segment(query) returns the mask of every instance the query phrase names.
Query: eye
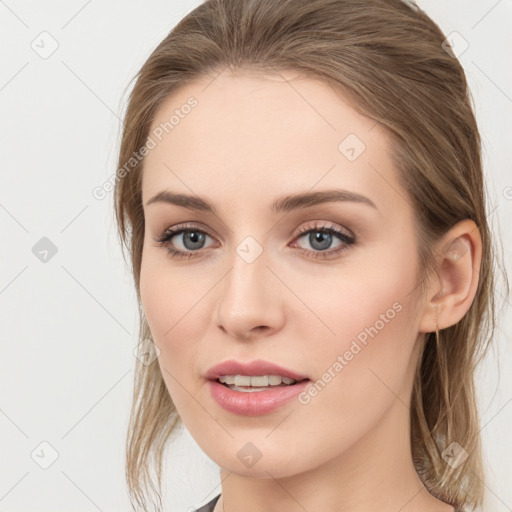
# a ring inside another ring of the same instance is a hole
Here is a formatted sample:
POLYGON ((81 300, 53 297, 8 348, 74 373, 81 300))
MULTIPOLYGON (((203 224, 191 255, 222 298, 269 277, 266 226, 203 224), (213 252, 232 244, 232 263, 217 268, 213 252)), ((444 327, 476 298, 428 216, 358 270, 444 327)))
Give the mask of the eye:
MULTIPOLYGON (((302 253, 310 257, 326 259, 339 256, 343 252, 349 249, 351 245, 355 244, 355 237, 352 233, 343 231, 333 225, 327 225, 319 223, 302 227, 297 231, 301 234, 296 239, 305 241, 312 249, 305 248, 298 244, 302 253), (327 250, 338 240, 334 250, 327 250)), ((171 256, 182 259, 189 259, 200 254, 205 245, 208 238, 214 239, 208 232, 193 225, 179 225, 167 229, 154 239, 160 246, 164 247, 171 256)))
POLYGON ((155 239, 161 246, 166 248, 169 254, 174 257, 183 258, 191 258, 204 247, 207 238, 213 238, 205 231, 193 226, 175 226, 177 227, 168 228, 155 239))
POLYGON ((315 258, 320 258, 325 259, 338 256, 343 252, 349 249, 351 245, 355 244, 355 237, 349 231, 345 232, 337 228, 333 225, 326 225, 316 223, 312 226, 301 227, 298 231, 303 234, 298 237, 298 241, 302 239, 313 249, 309 249, 301 247, 303 253, 311 256, 315 258), (339 241, 334 250, 327 251, 337 239, 339 241))

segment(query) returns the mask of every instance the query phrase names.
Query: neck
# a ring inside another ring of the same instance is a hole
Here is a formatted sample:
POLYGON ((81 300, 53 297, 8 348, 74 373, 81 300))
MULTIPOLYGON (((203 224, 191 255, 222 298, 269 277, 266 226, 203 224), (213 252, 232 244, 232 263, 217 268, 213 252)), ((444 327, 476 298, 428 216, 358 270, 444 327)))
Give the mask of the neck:
MULTIPOLYGON (((419 478, 413 465, 410 444, 409 410, 400 400, 396 400, 393 406, 374 430, 367 433, 347 451, 331 458, 321 465, 300 473, 278 478, 272 477, 272 468, 268 469, 269 478, 253 478, 221 469, 222 494, 214 511, 235 512, 242 510, 246 512, 300 512, 318 510, 325 512, 365 512, 372 510, 387 512, 453 512, 453 508, 430 495, 419 478)), ((306 454, 296 453, 295 457, 305 457, 306 454)))

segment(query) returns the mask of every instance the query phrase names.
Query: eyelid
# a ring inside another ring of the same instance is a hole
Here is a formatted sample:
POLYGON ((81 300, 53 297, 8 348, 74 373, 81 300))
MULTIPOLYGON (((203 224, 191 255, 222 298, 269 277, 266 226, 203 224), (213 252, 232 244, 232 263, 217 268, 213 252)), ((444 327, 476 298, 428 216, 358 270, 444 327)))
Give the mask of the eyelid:
POLYGON ((348 238, 351 239, 355 239, 354 233, 348 229, 337 224, 332 222, 317 221, 313 221, 313 226, 309 225, 303 226, 297 229, 298 235, 312 231, 316 230, 323 231, 321 230, 329 231, 333 231, 340 232, 348 238))
POLYGON ((212 233, 210 229, 205 226, 201 225, 201 223, 191 222, 183 222, 185 223, 180 223, 176 225, 167 227, 162 231, 161 230, 160 234, 154 239, 158 241, 169 233, 176 234, 181 231, 194 230, 208 234, 211 238, 216 238, 212 233))

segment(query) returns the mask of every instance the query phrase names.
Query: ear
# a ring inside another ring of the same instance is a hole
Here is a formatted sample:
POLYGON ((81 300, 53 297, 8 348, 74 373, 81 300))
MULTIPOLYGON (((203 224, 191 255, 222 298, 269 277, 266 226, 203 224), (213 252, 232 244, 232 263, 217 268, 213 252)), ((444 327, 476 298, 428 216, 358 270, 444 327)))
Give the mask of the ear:
POLYGON ((436 323, 439 330, 454 325, 465 315, 472 303, 477 290, 482 253, 482 242, 478 227, 472 220, 466 219, 458 223, 449 230, 437 244, 435 250, 438 265, 435 279, 431 280, 425 300, 424 308, 419 327, 420 333, 436 332, 436 323))

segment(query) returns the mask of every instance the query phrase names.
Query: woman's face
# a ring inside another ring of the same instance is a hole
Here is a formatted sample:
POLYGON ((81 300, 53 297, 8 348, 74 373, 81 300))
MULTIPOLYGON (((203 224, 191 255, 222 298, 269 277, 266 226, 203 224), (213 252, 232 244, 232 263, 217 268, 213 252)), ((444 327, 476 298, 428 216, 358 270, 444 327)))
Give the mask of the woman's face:
POLYGON ((140 284, 142 303, 154 342, 160 348, 159 366, 171 397, 184 424, 206 454, 221 467, 242 475, 282 477, 304 472, 343 456, 365 458, 374 449, 407 439, 408 404, 422 334, 418 331, 423 308, 417 285, 418 270, 413 211, 392 164, 386 135, 380 125, 354 111, 331 87, 320 81, 297 77, 291 72, 257 78, 243 71, 187 85, 163 103, 152 124, 142 183, 145 218, 145 233, 140 284), (292 396, 278 406, 262 407, 258 392, 277 397, 277 391, 233 391, 206 378, 207 371, 228 359, 246 363, 258 360, 269 361, 310 379, 290 392, 292 396), (147 203, 161 192, 193 198, 180 205, 161 199, 147 203), (186 227, 190 231, 172 235, 163 245, 156 241, 169 227, 177 231, 186 227), (214 398, 217 393, 239 404, 227 409, 214 398), (326 191, 338 191, 325 202, 321 200, 326 191), (198 197, 211 206, 212 211, 196 203, 198 197))

